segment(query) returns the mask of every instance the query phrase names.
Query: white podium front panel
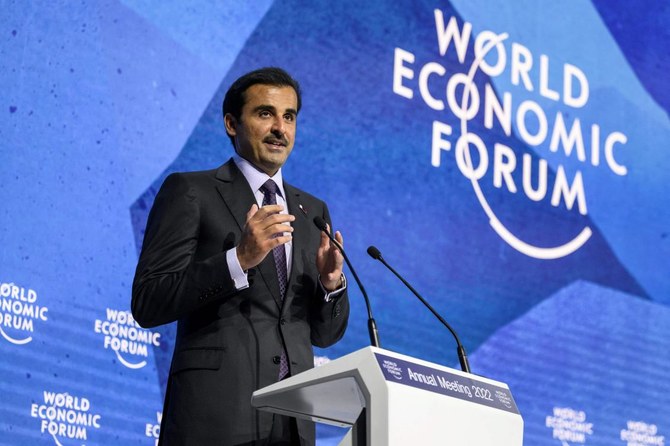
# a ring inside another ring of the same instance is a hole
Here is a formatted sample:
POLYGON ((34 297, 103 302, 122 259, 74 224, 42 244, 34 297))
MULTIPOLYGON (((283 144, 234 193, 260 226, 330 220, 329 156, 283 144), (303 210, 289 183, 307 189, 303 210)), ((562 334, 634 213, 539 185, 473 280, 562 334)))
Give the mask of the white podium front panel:
POLYGON ((505 384, 407 356, 373 347, 368 347, 255 392, 251 404, 261 409, 343 426, 357 426, 357 434, 346 436, 341 445, 405 446, 409 444, 473 446, 521 446, 523 439, 523 421, 509 389, 505 384))
POLYGON ((397 354, 390 355, 374 353, 387 382, 388 398, 388 445, 420 444, 425 445, 522 445, 523 422, 508 387, 504 384, 412 358, 408 360, 397 354))

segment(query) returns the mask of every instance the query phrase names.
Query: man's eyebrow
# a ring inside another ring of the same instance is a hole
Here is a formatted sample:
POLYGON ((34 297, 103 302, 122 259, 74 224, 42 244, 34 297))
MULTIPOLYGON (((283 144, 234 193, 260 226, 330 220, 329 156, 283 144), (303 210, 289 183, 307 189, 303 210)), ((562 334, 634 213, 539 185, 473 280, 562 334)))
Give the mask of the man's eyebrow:
MULTIPOLYGON (((272 105, 266 104, 261 104, 257 106, 252 110, 255 112, 267 110, 269 111, 276 112, 276 108, 272 105)), ((297 110, 292 108, 287 108, 289 109, 286 109, 285 113, 289 113, 294 115, 298 114, 297 110)))
POLYGON ((276 110, 274 106, 270 105, 262 104, 260 104, 253 109, 254 112, 266 110, 274 111, 276 110))

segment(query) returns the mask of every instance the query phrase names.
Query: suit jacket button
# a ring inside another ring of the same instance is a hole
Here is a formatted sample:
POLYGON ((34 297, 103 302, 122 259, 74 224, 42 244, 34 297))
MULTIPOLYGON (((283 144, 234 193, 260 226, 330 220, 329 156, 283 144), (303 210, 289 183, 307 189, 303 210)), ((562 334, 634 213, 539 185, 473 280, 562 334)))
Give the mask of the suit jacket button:
POLYGON ((286 323, 286 320, 283 318, 280 319, 280 324, 283 325, 287 324, 286 323))
POLYGON ((277 355, 272 358, 273 363, 275 364, 279 364, 281 359, 280 360, 280 356, 277 355))

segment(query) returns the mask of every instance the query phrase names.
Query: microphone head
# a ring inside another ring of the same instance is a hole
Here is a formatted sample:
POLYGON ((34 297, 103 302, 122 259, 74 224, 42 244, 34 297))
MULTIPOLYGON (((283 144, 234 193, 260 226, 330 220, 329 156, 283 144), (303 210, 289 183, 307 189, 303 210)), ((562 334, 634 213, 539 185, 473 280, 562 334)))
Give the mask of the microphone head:
POLYGON ((320 216, 315 216, 313 220, 313 221, 317 228, 321 230, 321 231, 328 232, 327 229, 327 225, 324 219, 320 216))
POLYGON ((382 257, 381 253, 376 247, 371 245, 371 246, 368 247, 367 252, 373 259, 380 260, 382 257))

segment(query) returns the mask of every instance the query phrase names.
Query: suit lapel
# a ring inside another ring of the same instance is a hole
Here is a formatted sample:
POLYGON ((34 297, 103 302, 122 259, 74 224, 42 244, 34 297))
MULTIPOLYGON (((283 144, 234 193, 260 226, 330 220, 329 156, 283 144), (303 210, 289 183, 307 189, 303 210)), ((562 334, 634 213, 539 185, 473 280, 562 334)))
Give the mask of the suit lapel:
POLYGON ((253 203, 255 203, 255 198, 247 181, 231 159, 217 170, 216 176, 219 181, 217 189, 229 210, 235 219, 241 232, 246 222, 246 214, 253 203))
MULTIPOLYGON (((244 176, 239 170, 232 159, 231 159, 217 170, 216 178, 221 182, 217 185, 217 189, 229 210, 235 219, 241 232, 246 222, 246 214, 253 203, 256 203, 254 195, 249 185, 244 176)), ((273 256, 270 252, 261 263, 256 268, 272 295, 279 309, 281 309, 282 305, 277 274, 273 256)))

